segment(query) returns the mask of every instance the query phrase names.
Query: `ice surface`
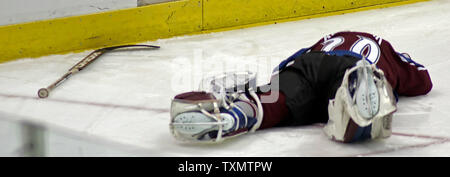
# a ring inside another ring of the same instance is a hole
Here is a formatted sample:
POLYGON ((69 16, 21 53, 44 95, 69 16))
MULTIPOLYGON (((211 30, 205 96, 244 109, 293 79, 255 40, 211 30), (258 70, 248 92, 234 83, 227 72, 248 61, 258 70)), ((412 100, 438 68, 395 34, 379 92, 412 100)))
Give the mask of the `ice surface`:
MULTIPOLYGON (((450 0, 435 0, 434 1, 328 17, 305 20, 217 33, 172 38, 146 43, 161 46, 160 50, 140 50, 113 52, 107 54, 54 90, 47 99, 37 99, 37 90, 50 84, 60 77, 71 67, 90 52, 48 56, 37 59, 26 59, 0 64, 0 111, 20 118, 39 122, 49 126, 54 126, 82 137, 93 137, 131 148, 126 155, 149 156, 450 156, 450 69, 450 63, 447 56, 450 40, 450 0), (170 134, 168 126, 170 99, 178 93, 196 89, 201 77, 212 72, 238 70, 250 70, 258 72, 258 83, 263 84, 269 80, 271 70, 280 62, 301 48, 311 46, 325 35, 344 30, 369 32, 377 35, 389 41, 397 51, 409 53, 415 61, 426 66, 430 73, 434 84, 433 90, 427 95, 400 99, 393 123, 394 134, 390 139, 351 144, 341 144, 328 140, 319 125, 269 129, 246 135, 215 145, 197 145, 177 142, 170 134)), ((59 150, 49 155, 80 155, 61 146, 64 150, 59 150)), ((102 150, 98 148, 90 152, 84 152, 85 155, 94 155, 102 150)), ((3 115, 2 117, 15 118, 3 115)))

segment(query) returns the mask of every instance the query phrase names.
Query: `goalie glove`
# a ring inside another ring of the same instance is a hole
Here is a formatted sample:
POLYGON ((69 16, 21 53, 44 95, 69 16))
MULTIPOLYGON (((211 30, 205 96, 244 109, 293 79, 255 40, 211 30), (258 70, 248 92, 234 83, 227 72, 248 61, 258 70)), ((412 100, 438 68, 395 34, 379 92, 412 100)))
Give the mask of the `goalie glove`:
POLYGON ((219 142, 225 139, 238 136, 258 129, 262 121, 262 107, 259 99, 256 94, 250 86, 256 77, 247 72, 242 73, 226 73, 222 75, 204 79, 201 85, 201 89, 207 91, 199 91, 189 92, 177 95, 172 101, 171 108, 171 115, 170 130, 173 136, 178 140, 196 142, 219 142))

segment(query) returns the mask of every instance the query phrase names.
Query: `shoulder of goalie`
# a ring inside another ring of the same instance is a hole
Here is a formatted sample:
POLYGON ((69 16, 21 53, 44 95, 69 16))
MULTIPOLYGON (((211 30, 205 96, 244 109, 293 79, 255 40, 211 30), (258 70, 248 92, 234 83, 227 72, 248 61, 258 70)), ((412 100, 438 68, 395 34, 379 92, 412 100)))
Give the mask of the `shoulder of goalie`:
POLYGON ((396 110, 396 101, 391 87, 384 75, 383 71, 375 67, 375 65, 363 64, 365 62, 360 62, 355 66, 347 70, 344 75, 342 83, 336 93, 335 98, 329 101, 328 109, 329 119, 324 128, 325 134, 331 139, 340 142, 349 143, 371 139, 390 137, 392 130, 391 126, 393 114, 396 110))
POLYGON ((224 98, 217 98, 214 94, 203 91, 194 91, 180 94, 174 97, 171 104, 171 113, 170 131, 175 138, 182 141, 199 142, 218 142, 250 132, 254 131, 258 128, 262 121, 262 108, 257 108, 261 106, 258 97, 254 98, 252 95, 250 100, 245 93, 230 93, 224 98))

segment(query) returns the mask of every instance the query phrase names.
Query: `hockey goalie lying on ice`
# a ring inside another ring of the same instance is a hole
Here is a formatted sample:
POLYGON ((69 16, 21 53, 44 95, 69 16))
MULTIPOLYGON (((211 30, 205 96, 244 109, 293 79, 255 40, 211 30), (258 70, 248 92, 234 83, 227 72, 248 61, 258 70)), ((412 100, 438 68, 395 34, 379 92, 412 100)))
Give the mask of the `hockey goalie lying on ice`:
POLYGON ((371 34, 359 32, 340 32, 325 37, 311 47, 302 49, 284 61, 275 69, 270 83, 259 87, 255 87, 255 74, 250 72, 234 73, 229 73, 206 79, 202 83, 204 90, 179 94, 172 100, 170 129, 174 137, 180 140, 199 142, 219 142, 225 139, 271 127, 308 125, 316 123, 327 123, 323 129, 326 135, 333 140, 346 143, 379 138, 388 138, 391 134, 391 124, 393 115, 396 110, 396 106, 398 95, 409 96, 414 96, 426 94, 431 90, 432 84, 428 71, 421 65, 413 61, 408 54, 396 52, 390 44, 381 38, 371 34), (277 101, 268 103, 262 102, 262 97, 273 94, 278 95, 277 101))

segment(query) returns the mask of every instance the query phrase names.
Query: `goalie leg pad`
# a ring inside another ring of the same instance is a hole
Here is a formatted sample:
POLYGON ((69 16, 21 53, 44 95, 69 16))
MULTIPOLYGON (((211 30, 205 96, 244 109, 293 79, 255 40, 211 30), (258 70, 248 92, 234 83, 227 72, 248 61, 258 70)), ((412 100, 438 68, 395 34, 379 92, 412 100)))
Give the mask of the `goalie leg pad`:
POLYGON ((391 125, 393 113, 396 111, 396 101, 391 87, 384 75, 383 71, 377 69, 375 65, 370 65, 359 62, 356 66, 346 71, 341 85, 336 93, 335 99, 329 101, 328 109, 329 117, 328 122, 324 128, 324 132, 332 139, 340 142, 349 143, 368 139, 383 138, 387 138, 392 134, 391 125))
POLYGON ((218 142, 224 139, 234 137, 245 133, 257 123, 257 119, 253 117, 256 110, 252 110, 248 111, 248 109, 257 109, 252 107, 249 102, 238 100, 229 104, 225 107, 223 101, 215 99, 214 95, 204 92, 188 92, 177 96, 172 100, 170 129, 175 138, 185 141, 200 142, 218 142), (246 114, 244 110, 252 113, 246 114))
POLYGON ((331 139, 335 141, 346 143, 350 143, 362 141, 372 139, 383 138, 387 138, 391 136, 392 130, 392 114, 387 115, 383 117, 379 117, 372 119, 370 124, 365 126, 361 126, 356 123, 352 118, 348 117, 336 116, 338 114, 342 113, 342 107, 338 110, 339 109, 335 107, 341 106, 339 104, 334 102, 334 100, 330 100, 330 107, 334 107, 333 111, 334 109, 339 111, 333 112, 330 111, 330 118, 323 130, 327 136, 331 139))

